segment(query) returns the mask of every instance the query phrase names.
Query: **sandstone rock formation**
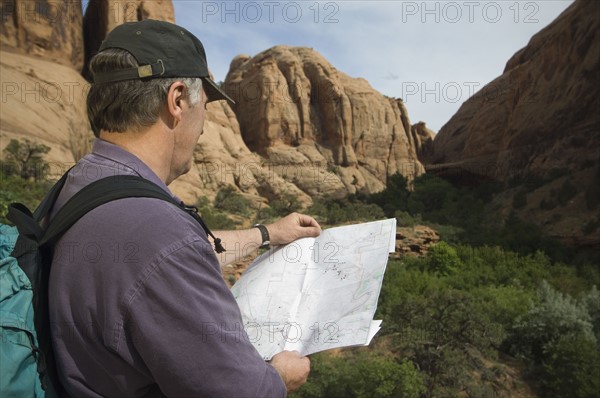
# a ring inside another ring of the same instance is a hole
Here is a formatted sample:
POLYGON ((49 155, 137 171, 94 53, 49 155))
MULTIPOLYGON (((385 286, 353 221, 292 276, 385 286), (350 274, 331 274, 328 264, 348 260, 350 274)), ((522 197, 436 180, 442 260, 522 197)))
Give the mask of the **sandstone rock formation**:
POLYGON ((251 199, 257 209, 266 204, 271 200, 280 198, 287 194, 293 195, 306 205, 311 204, 311 199, 296 186, 282 178, 257 155, 249 150, 242 139, 238 123, 234 113, 226 102, 221 101, 209 104, 203 133, 196 146, 194 166, 190 172, 175 181, 170 187, 175 193, 185 201, 193 203, 200 196, 206 196, 213 200, 219 189, 229 185, 234 186, 251 199))
POLYGON ((85 44, 85 64, 83 70, 84 76, 88 77, 87 69, 91 58, 95 55, 107 33, 117 26, 126 22, 131 22, 152 19, 162 20, 174 23, 175 21, 173 3, 169 0, 90 0, 83 21, 83 28, 85 44))
MULTIPOLYGON (((533 190, 529 206, 524 207, 521 216, 536 223, 552 234, 568 240, 573 238, 590 242, 600 242, 600 231, 582 233, 582 226, 591 219, 600 219, 598 211, 588 207, 583 199, 600 162, 600 29, 600 2, 584 0, 577 0, 552 23, 532 37, 528 45, 513 56, 507 63, 504 73, 467 101, 437 135, 427 163, 454 169, 456 173, 472 173, 503 181, 519 179, 532 182, 528 190, 533 190), (569 191, 569 182, 575 194, 560 210, 559 214, 549 215, 540 203, 542 199, 556 200, 557 193, 563 186, 569 191), (541 187, 538 181, 547 181, 541 187)), ((435 168, 428 164, 428 171, 435 168)))
POLYGON ((327 195, 337 197, 356 192, 375 192, 384 188, 387 176, 399 172, 411 178, 423 172, 423 168, 409 142, 410 124, 404 124, 402 118, 406 111, 396 100, 385 97, 376 91, 363 79, 354 79, 337 70, 317 52, 309 48, 276 46, 253 57, 239 55, 232 62, 223 88, 237 101, 235 110, 244 140, 250 149, 264 156, 275 171, 312 196, 327 195))
POLYGON ((16 0, 2 2, 3 17, 0 23, 0 79, 2 87, 2 104, 0 108, 0 148, 6 146, 11 139, 25 137, 48 146, 52 149, 46 157, 51 164, 51 172, 55 174, 62 171, 89 150, 89 141, 92 135, 86 115, 85 98, 88 85, 79 73, 83 60, 83 43, 81 27, 82 14, 80 1, 53 2, 16 0))
POLYGON ((435 136, 435 133, 427 127, 425 122, 421 121, 411 126, 410 133, 411 144, 413 148, 414 148, 419 160, 422 161, 428 158, 433 150, 433 144, 435 136))
POLYGON ((530 171, 541 171, 563 166, 574 169, 589 156, 597 156, 597 151, 583 151, 576 144, 580 141, 588 148, 597 148, 600 124, 600 98, 598 94, 600 79, 599 57, 600 49, 600 4, 594 1, 578 0, 551 24, 534 36, 526 47, 518 52, 508 61, 504 73, 468 100, 440 131, 435 139, 431 163, 460 162, 476 162, 493 166, 481 171, 501 179, 505 179, 526 167, 530 171))
POLYGON ((412 256, 422 256, 426 255, 430 247, 440 241, 440 236, 438 232, 427 226, 421 225, 416 225, 413 227, 398 227, 396 234, 396 250, 394 255, 397 257, 412 256))
POLYGON ((83 66, 83 45, 81 0, 69 0, 58 2, 52 2, 44 0, 3 0, 1 4, 2 16, 0 20, 0 43, 2 51, 12 51, 37 57, 60 64, 71 66, 78 70, 83 66))
POLYGON ((85 103, 85 96, 87 92, 87 82, 71 67, 60 65, 37 58, 10 52, 0 51, 0 79, 3 89, 3 97, 0 109, 0 136, 2 149, 10 140, 25 137, 48 146, 52 149, 45 158, 52 164, 52 168, 57 174, 89 151, 89 142, 93 136, 87 118, 85 103))
MULTIPOLYGON (((383 189, 387 176, 398 171, 410 177, 424 172, 414 150, 415 143, 420 142, 412 132, 407 112, 401 100, 387 98, 378 93, 363 79, 353 79, 338 71, 313 50, 278 47, 253 58, 242 56, 233 60, 227 88, 243 88, 245 100, 239 102, 235 112, 225 103, 209 104, 205 132, 198 142, 192 171, 172 185, 172 190, 185 201, 194 203, 201 194, 212 199, 220 188, 231 184, 252 200, 256 206, 263 206, 272 200, 292 195, 308 206, 315 195, 343 196, 356 191, 371 192, 383 189), (255 101, 246 95, 252 95, 252 86, 262 94, 255 101), (262 156, 251 152, 246 143, 262 156)), ((20 0, 15 0, 15 13, 2 23, 2 79, 6 101, 2 107, 0 130, 3 148, 11 138, 26 137, 50 146, 49 161, 68 165, 86 153, 93 138, 85 113, 85 96, 88 86, 80 74, 84 53, 86 65, 110 29, 124 22, 153 18, 174 22, 172 2, 143 0, 125 1, 91 0, 83 19, 79 0, 73 16, 61 19, 61 24, 44 24, 37 20, 21 22, 20 0), (57 67, 53 60, 55 56, 69 61, 57 67), (49 46, 35 43, 54 43, 49 46)))

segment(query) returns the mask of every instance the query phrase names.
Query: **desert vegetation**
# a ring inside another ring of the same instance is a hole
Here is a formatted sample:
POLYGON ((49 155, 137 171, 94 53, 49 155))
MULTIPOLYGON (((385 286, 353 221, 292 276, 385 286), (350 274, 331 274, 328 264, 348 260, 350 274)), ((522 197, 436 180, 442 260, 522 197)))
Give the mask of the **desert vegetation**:
MULTIPOLYGON (((600 268, 597 254, 566 248, 514 214, 502 219, 493 212, 493 197, 508 186, 491 182, 475 188, 458 188, 433 175, 422 175, 413 181, 411 191, 403 175, 390 176, 385 190, 374 195, 352 195, 342 199, 319 198, 306 210, 292 197, 282 198, 258 209, 232 186, 223 187, 212 202, 204 196, 196 203, 210 228, 234 228, 249 220, 269 220, 294 210, 304 210, 327 226, 393 217, 403 226, 425 224, 438 230, 443 240, 431 248, 426 256, 392 258, 388 265, 375 319, 383 319, 383 327, 370 346, 319 353, 312 356, 312 372, 307 384, 291 396, 298 397, 506 397, 516 396, 587 398, 600 396, 600 292, 600 268)), ((8 202, 21 201, 34 209, 51 183, 37 177, 39 173, 29 171, 44 168, 44 149, 31 142, 16 141, 7 147, 1 173, 0 215, 4 218, 8 202), (24 161, 21 155, 33 149, 35 155, 24 161)), ((514 200, 513 206, 519 208, 527 198, 525 193, 514 200)), ((589 206, 596 206, 596 196, 591 191, 587 200, 589 206)))

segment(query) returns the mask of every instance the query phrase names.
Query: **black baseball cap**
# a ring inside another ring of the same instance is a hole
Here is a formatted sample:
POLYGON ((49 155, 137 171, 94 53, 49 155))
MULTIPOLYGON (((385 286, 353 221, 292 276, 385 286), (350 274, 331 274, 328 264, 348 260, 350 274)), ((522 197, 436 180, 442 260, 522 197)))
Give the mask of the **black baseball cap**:
POLYGON ((142 21, 125 23, 114 28, 107 36, 100 46, 99 52, 109 48, 119 48, 127 51, 136 59, 140 66, 95 74, 93 82, 98 84, 137 79, 168 78, 202 78, 208 102, 219 100, 227 100, 232 104, 236 104, 210 77, 204 47, 198 38, 184 28, 168 22, 148 19, 142 21))

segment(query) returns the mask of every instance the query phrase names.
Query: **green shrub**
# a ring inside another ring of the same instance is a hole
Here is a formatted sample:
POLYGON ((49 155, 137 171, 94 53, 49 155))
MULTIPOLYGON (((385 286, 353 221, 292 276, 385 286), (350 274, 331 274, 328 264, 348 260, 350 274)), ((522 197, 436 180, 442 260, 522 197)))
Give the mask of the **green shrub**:
POLYGON ((381 208, 387 217, 393 217, 394 213, 399 210, 407 211, 407 202, 409 195, 407 178, 398 173, 388 177, 386 184, 386 188, 382 191, 374 194, 369 197, 369 202, 376 204, 381 208))
POLYGON ((396 218, 397 226, 400 227, 411 227, 422 222, 420 215, 414 217, 407 212, 401 210, 397 210, 394 214, 394 218, 396 218))
POLYGON ((209 228, 213 230, 226 230, 233 229, 237 226, 236 222, 228 217, 227 214, 223 213, 209 205, 209 199, 204 196, 198 198, 196 205, 202 218, 209 228))
POLYGON ((473 295, 480 303, 479 311, 488 314, 489 318, 502 325, 505 329, 511 327, 517 318, 525 314, 529 309, 531 304, 535 298, 534 292, 521 286, 503 286, 490 285, 477 287, 473 291, 473 295))
POLYGON ((350 197, 342 199, 317 199, 313 201, 313 205, 306 211, 327 224, 334 225, 350 221, 371 221, 384 218, 385 214, 378 205, 371 203, 364 203, 361 199, 354 197, 350 197))
POLYGON ((592 319, 587 310, 587 306, 577 302, 571 296, 558 292, 544 280, 539 289, 539 303, 531 307, 529 311, 517 320, 511 331, 510 343, 512 352, 523 357, 531 359, 535 365, 539 365, 547 358, 549 346, 555 343, 564 336, 578 336, 594 342, 596 341, 593 331, 592 319))
POLYGON ((241 194, 235 190, 233 186, 229 185, 220 189, 215 197, 214 206, 217 209, 230 213, 244 216, 248 216, 250 213, 250 201, 241 194))
POLYGON ((558 398, 596 398, 600 396, 600 357, 597 344, 582 333, 559 335, 556 340, 550 341, 545 348, 546 352, 538 371, 540 383, 540 389, 543 396, 550 396, 558 398))
POLYGON ((459 198, 458 190, 446 181, 438 177, 428 174, 424 174, 414 179, 414 190, 410 195, 408 199, 408 209, 411 214, 418 214, 427 215, 428 220, 440 223, 449 223, 453 218, 453 214, 455 213, 459 198))
POLYGON ((306 398, 313 397, 327 397, 338 398, 354 397, 358 398, 377 397, 394 397, 417 398, 425 391, 422 375, 410 361, 398 362, 392 358, 385 357, 366 349, 360 350, 347 350, 340 356, 335 356, 324 353, 318 354, 311 357, 311 375, 306 384, 289 396, 306 398))
POLYGON ((38 205, 52 186, 52 182, 44 180, 35 181, 30 179, 25 179, 18 175, 13 175, 7 176, 2 170, 0 173, 0 181, 3 188, 0 191, 0 222, 7 223, 6 215, 9 203, 19 202, 24 204, 33 211, 38 205))
POLYGON ((600 292, 594 284, 590 291, 586 292, 581 295, 580 301, 585 307, 587 311, 590 316, 594 334, 598 342, 600 342, 600 292))
POLYGON ((46 173, 47 164, 44 159, 44 155, 50 151, 50 147, 40 144, 25 138, 19 141, 15 139, 11 139, 9 143, 3 150, 7 160, 7 165, 11 171, 14 167, 14 172, 24 179, 32 178, 37 181, 43 179, 46 173))
POLYGON ((455 274, 459 271, 462 266, 462 263, 457 253, 456 249, 444 242, 440 242, 430 248, 427 255, 427 270, 436 274, 444 276, 455 274))

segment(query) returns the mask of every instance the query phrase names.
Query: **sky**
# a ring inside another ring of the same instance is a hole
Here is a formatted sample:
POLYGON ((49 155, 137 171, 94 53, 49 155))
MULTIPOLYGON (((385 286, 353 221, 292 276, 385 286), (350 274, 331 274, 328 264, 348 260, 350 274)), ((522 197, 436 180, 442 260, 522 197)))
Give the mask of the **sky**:
POLYGON ((204 43, 210 68, 216 81, 224 80, 232 59, 239 54, 255 55, 276 45, 304 46, 312 48, 321 54, 337 69, 351 76, 364 78, 378 91, 387 96, 401 98, 405 101, 412 124, 422 120, 436 133, 469 97, 502 73, 507 62, 513 54, 526 45, 532 36, 546 26, 571 4, 574 0, 518 1, 513 0, 485 1, 379 1, 357 0, 327 1, 230 1, 173 0, 176 22, 196 35, 204 43))

